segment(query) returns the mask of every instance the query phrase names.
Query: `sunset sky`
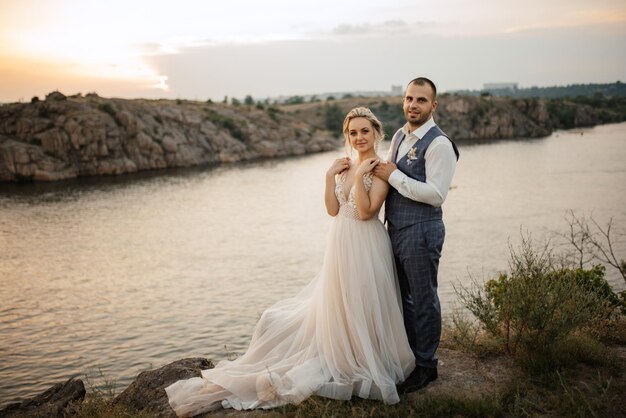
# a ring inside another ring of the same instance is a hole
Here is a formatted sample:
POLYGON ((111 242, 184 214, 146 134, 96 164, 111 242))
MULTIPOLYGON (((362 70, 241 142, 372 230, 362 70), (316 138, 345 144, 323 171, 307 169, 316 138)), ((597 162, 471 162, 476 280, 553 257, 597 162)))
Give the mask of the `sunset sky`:
POLYGON ((317 0, 313 1, 281 0, 178 1, 0 0, 0 102, 25 101, 57 89, 67 94, 94 92, 106 97, 147 98, 222 99, 225 95, 241 98, 248 94, 258 98, 330 92, 389 90, 391 85, 403 85, 415 76, 426 75, 435 80, 441 90, 480 89, 485 82, 518 82, 521 87, 557 85, 576 83, 626 81, 626 2, 622 0, 483 0, 440 0, 427 2, 419 0, 317 0))

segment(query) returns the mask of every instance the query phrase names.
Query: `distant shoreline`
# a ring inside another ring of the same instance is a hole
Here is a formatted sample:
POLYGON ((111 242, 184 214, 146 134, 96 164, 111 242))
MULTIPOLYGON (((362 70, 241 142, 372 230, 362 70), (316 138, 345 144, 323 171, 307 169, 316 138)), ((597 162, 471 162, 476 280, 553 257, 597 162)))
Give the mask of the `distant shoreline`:
MULTIPOLYGON (((52 92, 42 101, 8 104, 0 107, 0 182, 51 182, 81 177, 108 176, 186 167, 204 167, 219 164, 303 155, 336 149, 342 146, 341 126, 346 112, 356 106, 368 106, 382 119, 387 139, 404 123, 400 97, 358 97, 278 106, 261 104, 251 105, 174 100, 108 99, 92 94, 67 97, 59 92, 52 92)), ((617 102, 613 99, 515 99, 487 96, 465 96, 441 94, 435 115, 438 125, 459 144, 474 144, 513 139, 545 138, 556 130, 587 127, 626 120, 626 97, 617 102)))

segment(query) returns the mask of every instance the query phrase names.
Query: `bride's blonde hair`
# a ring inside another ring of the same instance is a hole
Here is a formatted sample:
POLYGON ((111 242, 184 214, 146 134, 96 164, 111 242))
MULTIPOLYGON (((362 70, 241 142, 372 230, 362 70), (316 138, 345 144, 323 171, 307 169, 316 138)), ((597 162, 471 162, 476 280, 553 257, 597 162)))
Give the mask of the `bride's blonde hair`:
POLYGON ((349 143, 349 124, 352 119, 359 118, 364 118, 368 120, 371 124, 374 131, 374 136, 377 144, 384 139, 384 133, 382 124, 370 109, 365 107, 356 107, 349 111, 344 120, 343 125, 343 134, 345 141, 346 145, 346 149, 350 148, 349 143))

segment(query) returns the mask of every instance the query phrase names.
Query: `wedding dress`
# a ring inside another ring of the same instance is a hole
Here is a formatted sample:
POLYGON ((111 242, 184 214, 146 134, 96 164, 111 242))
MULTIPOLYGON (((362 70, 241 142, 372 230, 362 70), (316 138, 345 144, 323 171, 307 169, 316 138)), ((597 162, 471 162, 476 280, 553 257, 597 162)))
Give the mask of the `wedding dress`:
MULTIPOLYGON (((358 219, 353 186, 345 196, 345 173, 338 177, 335 193, 340 204, 339 214, 333 219, 329 233, 322 269, 314 279, 294 297, 276 303, 264 312, 256 326, 247 352, 233 361, 223 360, 215 368, 202 371, 202 376, 176 382, 166 388, 170 405, 179 416, 191 416, 222 407, 240 409, 272 408, 289 403, 298 403, 313 395, 348 401, 354 395, 383 401, 389 404, 400 402, 395 384, 404 380, 414 368, 414 357, 408 343, 403 323, 398 286, 390 241, 383 225, 377 217, 364 221, 358 219)), ((371 188, 372 174, 362 177, 367 190, 371 188)))

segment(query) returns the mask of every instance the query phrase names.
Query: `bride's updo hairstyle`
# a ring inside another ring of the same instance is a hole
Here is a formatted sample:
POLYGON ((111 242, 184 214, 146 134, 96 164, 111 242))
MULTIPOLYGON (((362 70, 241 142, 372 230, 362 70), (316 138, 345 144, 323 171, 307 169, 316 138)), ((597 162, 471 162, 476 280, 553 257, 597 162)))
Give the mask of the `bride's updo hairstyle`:
POLYGON ((343 133, 346 144, 350 144, 349 137, 349 124, 352 119, 359 118, 364 118, 368 120, 371 124, 374 130, 374 136, 377 143, 381 141, 384 137, 384 133, 383 129, 382 124, 370 109, 365 107, 356 107, 349 111, 344 120, 343 125, 343 133))

